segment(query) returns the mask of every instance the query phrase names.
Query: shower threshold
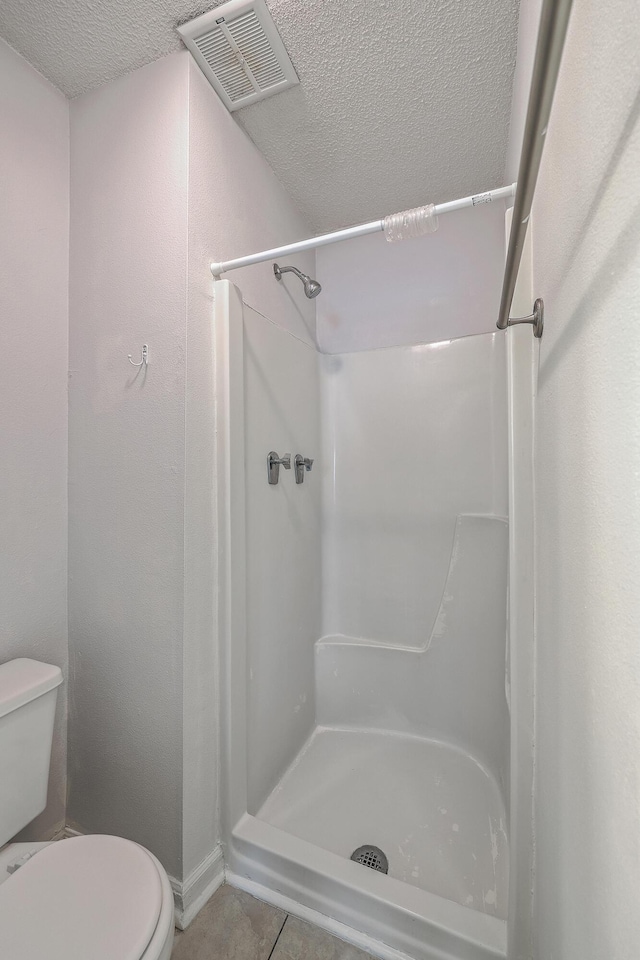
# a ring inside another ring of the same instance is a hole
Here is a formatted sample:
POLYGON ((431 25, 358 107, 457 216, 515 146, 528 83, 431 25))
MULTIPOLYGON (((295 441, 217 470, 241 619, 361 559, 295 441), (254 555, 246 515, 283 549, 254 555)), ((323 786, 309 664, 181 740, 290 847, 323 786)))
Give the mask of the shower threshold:
POLYGON ((318 727, 255 816, 244 816, 233 832, 232 881, 304 918, 323 924, 334 933, 390 960, 404 955, 421 960, 503 960, 506 953, 506 930, 508 847, 502 798, 495 780, 470 756, 452 745, 414 736, 370 730, 318 727), (388 876, 349 860, 356 847, 372 843, 384 850, 389 862, 388 876))

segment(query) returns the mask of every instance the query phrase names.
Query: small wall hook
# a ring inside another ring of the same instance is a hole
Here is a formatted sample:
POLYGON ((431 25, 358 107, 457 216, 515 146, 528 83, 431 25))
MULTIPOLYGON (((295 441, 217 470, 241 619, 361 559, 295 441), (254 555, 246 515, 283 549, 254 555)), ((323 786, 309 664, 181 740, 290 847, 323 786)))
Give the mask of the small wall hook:
POLYGON ((143 365, 146 367, 149 361, 149 349, 147 344, 142 345, 142 358, 140 362, 133 362, 131 353, 128 356, 129 361, 133 366, 139 367, 143 365))

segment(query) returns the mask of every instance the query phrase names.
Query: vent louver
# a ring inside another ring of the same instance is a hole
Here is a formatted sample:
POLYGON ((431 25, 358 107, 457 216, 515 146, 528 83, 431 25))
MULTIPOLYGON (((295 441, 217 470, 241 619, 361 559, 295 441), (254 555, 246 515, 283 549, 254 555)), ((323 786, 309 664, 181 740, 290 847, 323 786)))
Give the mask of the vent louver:
POLYGON ((271 17, 264 0, 230 0, 213 10, 177 28, 185 44, 229 110, 233 111, 279 92, 298 83, 298 79, 271 17))

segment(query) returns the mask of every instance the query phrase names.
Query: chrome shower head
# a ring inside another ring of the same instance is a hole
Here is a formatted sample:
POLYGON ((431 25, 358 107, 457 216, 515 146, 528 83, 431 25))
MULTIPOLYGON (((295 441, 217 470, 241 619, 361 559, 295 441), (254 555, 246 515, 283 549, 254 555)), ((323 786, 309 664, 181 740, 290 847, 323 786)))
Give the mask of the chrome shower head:
POLYGON ((321 292, 322 288, 320 283, 306 275, 296 268, 292 266, 288 266, 280 267, 276 262, 273 268, 276 279, 280 281, 283 273, 290 272, 294 273, 302 282, 304 287, 304 292, 307 298, 312 299, 316 297, 321 292))
POLYGON ((307 298, 312 299, 319 295, 322 289, 321 284, 317 281, 307 277, 304 283, 304 291, 307 298))

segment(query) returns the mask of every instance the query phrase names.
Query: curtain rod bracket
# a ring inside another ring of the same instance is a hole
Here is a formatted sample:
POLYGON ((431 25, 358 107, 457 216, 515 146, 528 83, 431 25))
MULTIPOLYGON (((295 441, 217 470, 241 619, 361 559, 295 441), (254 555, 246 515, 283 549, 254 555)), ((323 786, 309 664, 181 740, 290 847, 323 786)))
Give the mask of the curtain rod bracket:
POLYGON ((528 316, 520 318, 509 318, 507 322, 507 327, 527 323, 533 326, 534 337, 538 339, 542 338, 544 326, 544 302, 540 297, 535 300, 532 314, 528 316))

